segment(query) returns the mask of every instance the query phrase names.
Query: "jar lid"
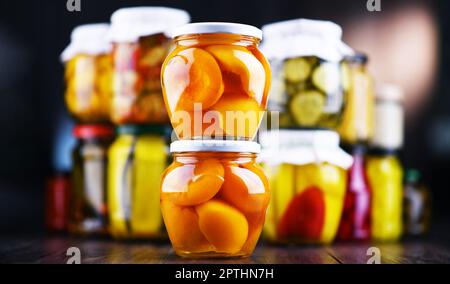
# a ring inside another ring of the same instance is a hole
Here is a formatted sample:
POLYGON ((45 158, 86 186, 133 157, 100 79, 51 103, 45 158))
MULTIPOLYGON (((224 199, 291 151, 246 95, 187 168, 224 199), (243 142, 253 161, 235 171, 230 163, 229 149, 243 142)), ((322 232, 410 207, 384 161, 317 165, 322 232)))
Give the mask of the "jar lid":
POLYGON ((109 125, 87 124, 83 124, 79 125, 76 125, 73 130, 73 135, 77 138, 85 139, 100 138, 106 138, 111 137, 114 135, 114 131, 113 127, 109 125))
POLYGON ((96 55, 110 52, 111 48, 111 45, 107 37, 109 30, 109 24, 105 23, 99 23, 95 24, 91 24, 81 25, 74 28, 71 34, 71 42, 64 50, 61 54, 60 58, 62 62, 66 62, 78 54, 96 55))
POLYGON ((368 57, 365 53, 359 52, 355 52, 355 54, 348 56, 345 57, 345 60, 352 63, 365 64, 368 62, 368 57))
POLYGON ((261 40, 262 38, 262 31, 255 27, 250 25, 237 23, 217 22, 202 22, 198 23, 193 23, 178 27, 172 30, 168 35, 174 38, 178 36, 190 34, 209 34, 218 33, 235 34, 249 36, 257 38, 261 40))
POLYGON ((326 130, 280 130, 273 131, 261 132, 259 138, 262 148, 260 157, 260 161, 271 165, 275 165, 284 163, 298 165, 314 164, 326 162, 335 165, 344 169, 348 169, 353 163, 353 157, 339 147, 339 136, 337 132, 326 130))
POLYGON ((341 40, 342 30, 340 26, 330 21, 326 21, 305 19, 296 19, 286 21, 278 22, 266 25, 262 27, 265 39, 261 46, 262 51, 269 60, 273 60, 277 59, 282 60, 290 58, 305 56, 316 56, 327 61, 337 62, 343 59, 343 57, 353 54, 353 50, 341 40))
POLYGON ((170 143, 170 153, 189 152, 222 152, 245 153, 259 153, 261 149, 260 145, 257 142, 249 141, 223 140, 180 140, 170 143))
POLYGON ((122 135, 134 135, 155 134, 163 135, 167 134, 169 128, 165 125, 151 124, 124 124, 126 125, 121 125, 116 128, 116 130, 117 134, 122 135))
POLYGON ((384 83, 383 84, 379 84, 376 86, 376 90, 375 94, 376 100, 384 101, 397 102, 403 102, 404 98, 404 95, 403 90, 400 86, 392 84, 384 83))
POLYGON ((111 17, 111 29, 109 37, 114 42, 136 42, 140 37, 167 32, 176 27, 190 22, 190 16, 186 11, 179 9, 164 7, 134 7, 130 8, 123 8, 114 12, 111 17))

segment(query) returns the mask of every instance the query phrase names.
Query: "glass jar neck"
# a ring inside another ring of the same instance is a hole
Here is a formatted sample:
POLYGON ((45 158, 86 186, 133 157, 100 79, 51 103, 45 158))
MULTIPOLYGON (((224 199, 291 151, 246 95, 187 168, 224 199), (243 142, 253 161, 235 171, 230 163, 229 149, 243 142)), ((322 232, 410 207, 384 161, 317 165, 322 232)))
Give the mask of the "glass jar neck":
POLYGON ((210 159, 215 159, 228 161, 232 161, 238 163, 242 163, 255 162, 256 158, 256 153, 247 153, 225 152, 182 152, 180 153, 173 153, 174 162, 175 161, 183 163, 192 163, 203 160, 210 159))
POLYGON ((190 46, 213 45, 219 44, 222 45, 230 45, 251 46, 255 46, 255 47, 259 44, 260 40, 254 37, 236 34, 215 33, 211 34, 191 34, 179 36, 174 39, 175 43, 180 46, 190 46))

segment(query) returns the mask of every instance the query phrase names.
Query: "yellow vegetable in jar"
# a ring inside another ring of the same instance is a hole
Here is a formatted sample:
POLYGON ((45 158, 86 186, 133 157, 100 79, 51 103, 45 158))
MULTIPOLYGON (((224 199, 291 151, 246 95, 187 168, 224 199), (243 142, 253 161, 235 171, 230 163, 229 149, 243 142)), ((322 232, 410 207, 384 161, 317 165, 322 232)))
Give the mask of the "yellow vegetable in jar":
POLYGON ((108 185, 108 201, 110 220, 110 230, 113 237, 122 238, 160 237, 162 232, 162 219, 160 209, 160 197, 159 188, 161 180, 166 164, 166 146, 163 138, 155 135, 147 135, 137 136, 126 134, 128 135, 120 135, 109 150, 108 185))
POLYGON ((384 155, 382 156, 370 156, 367 162, 367 173, 372 192, 372 239, 380 241, 395 241, 401 236, 402 230, 402 186, 403 172, 402 167, 399 161, 395 155, 384 155))

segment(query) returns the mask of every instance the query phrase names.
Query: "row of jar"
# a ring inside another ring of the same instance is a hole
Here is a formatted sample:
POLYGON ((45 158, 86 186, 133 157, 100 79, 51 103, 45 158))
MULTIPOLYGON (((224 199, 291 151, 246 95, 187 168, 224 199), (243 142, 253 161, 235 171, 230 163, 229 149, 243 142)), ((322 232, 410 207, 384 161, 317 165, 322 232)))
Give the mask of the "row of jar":
MULTIPOLYGON (((181 140, 171 143, 173 161, 169 162, 166 131, 163 127, 127 125, 117 127, 117 139, 111 126, 81 125, 74 128, 74 134, 79 140, 73 155, 73 169, 69 197, 61 186, 48 192, 47 221, 49 228, 60 229, 67 225, 70 232, 76 234, 102 235, 109 234, 118 239, 153 239, 164 238, 166 230, 175 249, 180 255, 249 255, 256 244, 263 228, 267 240, 285 243, 330 243, 336 238, 344 240, 397 240, 402 232, 403 170, 394 150, 373 149, 368 157, 359 147, 351 149, 353 157, 339 148, 339 136, 333 131, 294 131, 288 130, 266 134, 261 137, 262 154, 258 143, 249 141, 181 140)), ((406 223, 423 233, 430 222, 427 191, 410 189, 406 204, 412 204, 404 213, 406 223)))
POLYGON ((111 16, 111 28, 106 24, 81 25, 73 31, 71 43, 62 54, 62 59, 65 63, 66 103, 71 114, 80 122, 86 123, 111 121, 116 124, 143 123, 164 123, 170 120, 179 138, 191 138, 201 136, 229 136, 250 140, 254 138, 265 109, 280 112, 279 127, 284 128, 325 128, 338 129, 344 140, 351 142, 368 140, 373 132, 373 107, 372 82, 366 68, 367 56, 356 54, 341 41, 342 29, 332 22, 301 19, 270 24, 263 27, 262 31, 252 26, 227 23, 199 23, 182 26, 190 20, 186 12, 170 8, 141 7, 120 9, 111 16), (236 121, 226 125, 225 113, 230 111, 256 114, 255 118, 241 129, 232 129, 236 121), (193 129, 194 113, 200 113, 202 118, 199 129, 193 129), (204 133, 213 120, 219 124, 212 133, 204 133), (186 119, 190 120, 187 127, 181 127, 186 119), (257 47, 265 34, 260 51, 257 47), (194 109, 194 105, 201 105, 200 111, 194 109), (182 116, 179 111, 187 113, 187 118, 182 116))

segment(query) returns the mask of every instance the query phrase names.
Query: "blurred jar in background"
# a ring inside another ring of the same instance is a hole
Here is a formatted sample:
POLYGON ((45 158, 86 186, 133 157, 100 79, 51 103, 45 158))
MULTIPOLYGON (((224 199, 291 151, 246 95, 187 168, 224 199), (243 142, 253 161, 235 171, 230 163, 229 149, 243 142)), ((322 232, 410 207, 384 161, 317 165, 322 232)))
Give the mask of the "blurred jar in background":
POLYGON ((371 208, 371 191, 365 170, 365 164, 367 149, 366 145, 353 145, 347 147, 353 158, 353 164, 347 173, 347 189, 345 197, 344 206, 338 232, 337 239, 342 241, 365 240, 370 240, 371 208))
POLYGON ((270 68, 267 61, 258 48, 259 43, 262 37, 262 32, 254 26, 232 23, 192 23, 175 30, 173 34, 176 47, 169 55, 163 65, 162 81, 165 101, 174 130, 180 139, 194 139, 208 137, 228 137, 240 140, 253 140, 259 127, 266 108, 270 83, 270 68))
POLYGON ((420 180, 420 172, 415 169, 408 169, 405 176, 404 195, 403 197, 404 207, 403 215, 404 233, 408 235, 415 236, 424 235, 429 231, 431 220, 431 195, 428 189, 420 180))
POLYGON ((379 241, 393 241, 400 238, 402 231, 402 210, 403 188, 403 168, 398 157, 398 152, 401 148, 403 144, 403 137, 404 113, 402 104, 403 96, 402 89, 394 85, 383 84, 378 87, 376 94, 375 119, 375 128, 374 135, 370 142, 371 148, 366 166, 367 175, 369 179, 369 183, 372 190, 372 238, 379 241))
POLYGON ((342 62, 345 56, 353 54, 352 50, 341 41, 342 29, 336 24, 332 22, 302 19, 297 19, 270 24, 263 26, 264 40, 262 50, 271 63, 272 75, 272 84, 268 110, 280 112, 279 124, 281 128, 333 128, 337 127, 346 103, 346 95, 350 85, 342 62))
POLYGON ((112 121, 117 124, 142 123, 156 123, 169 122, 162 95, 160 76, 161 66, 171 47, 171 40, 163 34, 175 27, 188 23, 190 18, 187 12, 177 9, 161 7, 136 7, 119 9, 111 15, 111 30, 110 37, 113 43, 114 79, 114 91, 111 114, 112 121))
POLYGON ((161 186, 161 209, 168 234, 175 252, 179 255, 185 257, 247 257, 253 252, 261 233, 270 197, 268 181, 262 169, 256 162, 256 157, 260 150, 260 146, 256 142, 248 141, 214 140, 179 140, 172 143, 170 148, 174 160, 164 173, 161 186))
POLYGON ((347 143, 355 143, 368 142, 373 135, 374 127, 374 108, 375 100, 373 92, 373 81, 367 69, 367 63, 368 59, 366 54, 358 53, 352 56, 347 56, 342 64, 345 85, 348 90, 347 103, 338 131, 341 137, 342 142, 347 143))
POLYGON ((160 207, 160 190, 161 178, 167 164, 167 143, 164 135, 168 133, 168 129, 162 126, 124 125, 117 128, 118 136, 110 148, 108 156, 108 189, 109 229, 113 237, 121 239, 142 238, 160 238, 164 234, 162 217, 160 207))
POLYGON ((260 140, 263 147, 260 160, 268 176, 272 195, 267 214, 264 230, 265 236, 269 241, 279 243, 302 243, 327 244, 333 241, 337 232, 343 208, 347 177, 346 170, 352 165, 352 157, 339 148, 339 137, 337 133, 332 131, 323 131, 281 130, 277 132, 269 132, 261 133, 260 140))
POLYGON ((89 24, 76 27, 72 33, 70 43, 61 55, 61 59, 65 64, 65 81, 66 85, 65 96, 65 101, 69 112, 78 122, 85 123, 92 123, 105 122, 109 121, 109 116, 112 94, 112 59, 110 54, 111 46, 107 38, 109 28, 109 24, 89 24))
POLYGON ((64 232, 68 230, 69 210, 70 179, 68 173, 57 173, 52 176, 48 179, 46 187, 45 202, 45 225, 47 230, 51 232, 64 232))
POLYGON ((103 125, 76 125, 73 131, 73 135, 77 138, 77 144, 73 152, 73 164, 70 203, 70 213, 69 232, 74 234, 87 235, 103 235, 107 233, 107 208, 106 191, 107 151, 111 143, 114 136, 114 131, 111 126, 103 125))

